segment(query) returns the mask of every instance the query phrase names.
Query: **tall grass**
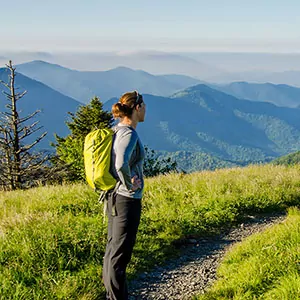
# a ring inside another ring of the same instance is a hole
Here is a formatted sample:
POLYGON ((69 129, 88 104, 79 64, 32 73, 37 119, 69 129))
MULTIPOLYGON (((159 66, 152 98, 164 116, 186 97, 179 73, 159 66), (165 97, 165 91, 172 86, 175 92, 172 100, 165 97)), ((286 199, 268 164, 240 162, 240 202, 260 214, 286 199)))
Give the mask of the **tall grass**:
POLYGON ((300 210, 290 208, 288 217, 285 222, 273 226, 264 232, 251 236, 243 242, 235 245, 227 255, 218 270, 218 275, 219 279, 210 290, 207 294, 198 297, 199 300, 222 299, 263 299, 267 300, 271 299, 290 300, 300 299, 300 210))
MULTIPOLYGON (((105 244, 105 228, 103 221, 102 205, 98 204, 96 194, 84 184, 35 188, 27 191, 5 192, 0 193, 0 295, 4 299, 98 299, 104 296, 104 289, 101 280, 101 267, 105 244)), ((174 174, 147 179, 143 207, 142 218, 131 264, 128 269, 129 279, 137 273, 163 261, 176 251, 175 241, 188 236, 213 234, 239 220, 248 214, 283 210, 287 207, 299 205, 300 193, 300 167, 268 166, 252 166, 250 167, 197 173, 186 175, 174 174)))
POLYGON ((21 191, 1 194, 0 227, 1 236, 0 245, 0 294, 3 299, 96 299, 96 296, 103 293, 103 286, 99 284, 101 277, 99 266, 104 249, 104 243, 102 215, 99 211, 96 196, 85 186, 81 185, 36 188, 23 192, 21 191))

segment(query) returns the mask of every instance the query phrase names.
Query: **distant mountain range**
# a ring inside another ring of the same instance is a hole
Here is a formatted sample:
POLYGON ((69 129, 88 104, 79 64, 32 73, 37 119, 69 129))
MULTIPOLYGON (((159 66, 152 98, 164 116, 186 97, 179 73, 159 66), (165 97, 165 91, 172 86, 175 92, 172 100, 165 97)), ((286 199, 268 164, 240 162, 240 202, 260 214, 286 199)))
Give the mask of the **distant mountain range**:
POLYGON ((214 76, 221 73, 230 71, 227 69, 223 69, 213 62, 209 63, 205 60, 201 60, 195 59, 187 55, 183 55, 179 53, 175 53, 156 51, 136 51, 126 52, 122 51, 118 52, 64 52, 60 53, 30 52, 21 52, 0 52, 0 54, 13 60, 14 64, 19 64, 30 61, 41 60, 56 64, 62 65, 68 68, 83 71, 103 71, 116 68, 120 66, 128 67, 132 69, 143 70, 152 74, 158 75, 167 74, 177 74, 190 76, 199 78, 203 78, 203 76, 214 76))
POLYGON ((169 96, 175 92, 190 86, 200 83, 202 81, 183 75, 162 75, 156 76, 143 71, 120 67, 108 71, 90 72, 71 70, 58 65, 50 64, 43 61, 33 61, 33 62, 17 65, 17 71, 24 75, 34 79, 40 81, 54 89, 68 96, 78 100, 83 103, 88 103, 92 97, 97 96, 104 102, 113 97, 118 97, 125 92, 129 90, 137 90, 142 93, 149 93, 155 95, 169 96))
MULTIPOLYGON (((272 53, 228 52, 177 52, 149 51, 149 50, 125 52, 121 50, 118 52, 74 52, 70 51, 66 52, 55 52, 49 53, 45 52, 13 51, 0 51, 0 55, 5 57, 3 64, 9 59, 13 60, 14 64, 18 64, 35 60, 41 60, 65 66, 70 69, 96 71, 102 71, 117 68, 115 67, 124 66, 133 69, 143 70, 152 74, 177 74, 190 76, 207 81, 216 81, 211 78, 221 75, 222 82, 243 81, 251 81, 250 76, 260 76, 264 74, 272 75, 275 72, 295 71, 300 70, 300 53, 272 53), (246 78, 242 78, 233 74, 239 74, 250 75, 246 78)), ((274 83, 294 84, 282 80, 274 83)), ((271 82, 268 78, 263 82, 271 82)))
MULTIPOLYGON (((138 129, 144 144, 164 155, 168 155, 178 159, 180 166, 187 171, 234 165, 244 165, 251 162, 264 162, 300 149, 300 126, 299 109, 293 108, 299 104, 299 89, 285 85, 263 84, 251 84, 244 82, 239 82, 226 85, 211 85, 199 84, 198 80, 190 77, 179 75, 165 75, 155 76, 142 71, 137 71, 122 67, 102 72, 83 72, 72 70, 58 66, 39 61, 17 66, 17 71, 22 71, 42 82, 37 81, 20 74, 17 77, 17 86, 29 91, 20 104, 20 109, 27 114, 39 108, 44 112, 37 117, 49 133, 47 138, 41 146, 47 148, 54 132, 62 136, 68 135, 68 130, 65 122, 68 116, 67 111, 74 112, 81 103, 62 94, 68 91, 72 94, 80 95, 87 103, 93 95, 98 95, 102 100, 111 95, 115 97, 129 90, 137 89, 144 94, 144 98, 147 105, 147 115, 146 122, 139 125, 138 129), (61 94, 43 83, 51 84, 53 88, 61 89, 61 94), (152 95, 156 94, 173 94, 168 97, 152 95), (280 107, 268 102, 294 107, 280 107), (152 92, 147 94, 147 90, 152 92)), ((116 102, 118 98, 112 98, 104 103, 104 108, 110 111, 112 103, 116 102)), ((4 69, 0 69, 0 78, 6 81, 8 74, 4 69)), ((0 95, 1 106, 4 107, 4 96, 0 95)))
MULTIPOLYGON (((186 52, 184 53, 180 53, 182 56, 191 58, 197 61, 204 62, 212 66, 216 66, 224 72, 231 73, 246 72, 250 71, 254 73, 260 74, 263 72, 271 73, 274 72, 283 72, 289 70, 300 70, 300 53, 274 53, 242 52, 186 52)), ((211 77, 210 73, 207 75, 211 77)), ((207 80, 207 76, 205 79, 207 80)))
MULTIPOLYGON (((38 149, 50 149, 50 142, 55 141, 54 132, 61 136, 65 136, 69 134, 69 131, 65 123, 68 118, 68 112, 75 112, 78 108, 80 104, 79 102, 52 89, 40 82, 31 79, 21 74, 17 74, 16 79, 16 88, 19 88, 18 92, 27 90, 27 94, 17 102, 19 112, 21 117, 24 117, 32 113, 37 110, 41 110, 41 113, 37 114, 33 119, 30 119, 28 124, 32 124, 33 122, 38 120, 43 127, 43 128, 34 135, 23 141, 27 143, 35 137, 45 131, 49 132, 46 136, 38 145, 38 149)), ((0 111, 6 110, 5 106, 8 102, 3 93, 0 93, 0 111)), ((0 71, 0 80, 8 82, 8 70, 3 68, 0 71)), ((5 90, 3 86, 0 83, 0 91, 5 90)))
MULTIPOLYGON (((221 68, 213 62, 208 63, 206 60, 200 60, 178 53, 173 53, 157 51, 134 51, 136 52, 118 53, 114 54, 109 57, 106 54, 105 61, 111 65, 118 64, 114 66, 122 65, 134 69, 141 69, 153 74, 177 74, 190 76, 198 78, 202 78, 216 75, 228 71, 221 68)), ((113 68, 108 66, 108 69, 113 68)))
MULTIPOLYGON (((206 153, 225 161, 235 164, 243 164, 251 162, 268 161, 275 157, 300 149, 300 121, 298 109, 278 107, 270 103, 256 102, 238 99, 232 96, 213 89, 205 85, 198 85, 177 93, 170 98, 159 97, 150 95, 144 95, 147 106, 147 113, 146 122, 139 125, 138 130, 144 143, 154 149, 171 152, 186 151, 197 154, 206 153)), ((105 103, 104 108, 109 109, 116 98, 105 103)))
MULTIPOLYGON (((57 65, 51 64, 41 61, 35 61, 17 66, 17 71, 33 79, 40 81, 61 93, 85 103, 89 102, 92 97, 96 95, 104 102, 113 97, 118 97, 123 93, 127 91, 136 89, 143 93, 162 96, 169 96, 176 92, 186 88, 201 83, 205 83, 197 79, 182 75, 153 75, 143 71, 120 67, 111 70, 98 72, 86 72, 73 70, 57 65)), ((263 101, 270 102, 279 106, 298 107, 300 103, 300 88, 290 86, 282 84, 277 85, 269 83, 262 84, 243 82, 235 82, 228 84, 209 84, 213 88, 224 92, 238 98, 256 101, 263 101)))
POLYGON ((274 85, 276 84, 266 83, 262 84, 243 82, 235 82, 225 85, 209 85, 213 88, 231 95, 241 99, 245 99, 254 101, 269 102, 274 104, 278 106, 295 107, 299 107, 300 103, 300 88, 295 87, 282 84, 274 85))
POLYGON ((228 83, 238 81, 245 81, 255 83, 265 83, 267 82, 275 84, 284 84, 291 85, 296 87, 300 87, 300 71, 293 70, 291 71, 276 72, 258 71, 253 71, 237 72, 233 73, 233 72, 227 73, 229 72, 221 73, 218 75, 206 78, 204 79, 209 82, 220 83, 228 83))

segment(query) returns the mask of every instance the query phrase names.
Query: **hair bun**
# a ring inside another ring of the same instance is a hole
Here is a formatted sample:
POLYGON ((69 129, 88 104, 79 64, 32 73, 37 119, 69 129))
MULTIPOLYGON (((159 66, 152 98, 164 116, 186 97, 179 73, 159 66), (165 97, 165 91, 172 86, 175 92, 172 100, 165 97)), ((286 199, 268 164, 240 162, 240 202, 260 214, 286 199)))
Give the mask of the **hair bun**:
POLYGON ((134 92, 128 92, 124 94, 120 97, 119 101, 112 106, 112 111, 114 118, 121 118, 125 117, 125 116, 130 118, 131 117, 136 104, 138 95, 139 95, 137 91, 132 91, 134 92))

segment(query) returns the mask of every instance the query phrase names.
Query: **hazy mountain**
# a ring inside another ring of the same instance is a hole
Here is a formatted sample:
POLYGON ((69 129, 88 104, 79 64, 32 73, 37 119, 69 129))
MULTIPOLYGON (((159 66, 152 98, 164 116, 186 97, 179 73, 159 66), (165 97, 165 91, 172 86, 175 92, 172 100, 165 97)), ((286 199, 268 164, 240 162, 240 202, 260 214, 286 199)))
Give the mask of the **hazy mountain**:
POLYGON ((198 84, 203 83, 203 84, 206 82, 202 81, 198 80, 198 79, 183 75, 174 74, 171 74, 167 75, 157 75, 157 77, 163 78, 170 82, 170 83, 174 84, 178 87, 182 87, 179 89, 184 89, 187 87, 193 86, 198 84))
MULTIPOLYGON (((172 152, 179 151, 186 151, 196 153, 207 153, 222 160, 243 164, 249 162, 269 160, 280 155, 289 153, 300 149, 300 121, 298 109, 278 107, 269 103, 241 100, 211 88, 205 85, 198 85, 180 92, 169 98, 147 95, 143 95, 147 104, 146 122, 139 125, 138 129, 144 143, 154 149, 172 152)), ((109 109, 116 98, 105 103, 105 108, 109 109)))
POLYGON ((164 74, 168 73, 186 75, 194 77, 201 79, 205 76, 213 76, 220 73, 225 71, 221 68, 220 68, 215 64, 209 64, 204 61, 198 60, 179 54, 155 51, 139 51, 137 52, 121 53, 117 54, 122 61, 124 66, 136 69, 142 69, 153 74, 164 74))
POLYGON ((200 83, 199 80, 187 76, 179 75, 174 75, 156 76, 140 70, 134 70, 123 67, 119 67, 108 71, 90 72, 71 70, 58 65, 51 64, 41 61, 34 61, 29 63, 18 65, 17 71, 29 77, 44 83, 56 90, 64 94, 79 100, 84 103, 89 102, 92 97, 96 95, 104 102, 112 97, 118 96, 129 90, 137 90, 142 93, 148 93, 156 95, 168 96, 181 89, 200 83))
MULTIPOLYGON (((259 77, 264 74, 271 74, 275 72, 297 71, 300 70, 300 53, 253 53, 237 52, 233 53, 227 52, 183 52, 174 53, 157 51, 117 52, 81 52, 81 53, 69 51, 61 53, 57 52, 53 53, 39 52, 0 52, 0 56, 4 56, 13 60, 14 64, 18 64, 34 60, 43 60, 52 63, 62 65, 70 69, 74 69, 84 71, 103 71, 115 68, 119 66, 124 66, 133 69, 143 70, 155 75, 170 74, 178 74, 192 76, 206 81, 219 82, 246 81, 261 82, 269 82, 268 78, 262 78, 258 81, 259 77)), ((272 83, 282 83, 294 85, 293 81, 281 81, 272 83)), ((295 85, 299 86, 296 81, 295 85)))
POLYGON ((179 54, 165 52, 155 51, 119 52, 73 52, 69 52, 48 54, 48 57, 44 58, 38 53, 34 56, 32 52, 31 55, 28 59, 24 59, 25 54, 20 53, 16 56, 14 52, 14 62, 18 64, 33 60, 45 60, 51 63, 62 65, 68 68, 83 71, 104 71, 116 68, 120 66, 124 66, 133 69, 140 69, 156 75, 169 74, 179 74, 202 78, 203 75, 212 76, 216 75, 222 72, 230 70, 220 68, 216 63, 209 64, 205 61, 198 60, 178 53, 179 54))
MULTIPOLYGON (((185 57, 189 57, 195 60, 203 62, 213 66, 218 66, 219 69, 225 70, 229 72, 238 72, 255 71, 256 73, 265 72, 271 73, 276 72, 281 72, 289 70, 300 70, 300 53, 278 53, 234 52, 194 52, 190 53, 186 52, 184 53, 178 53, 185 57)), ((206 79, 206 76, 201 78, 206 79)))
POLYGON ((290 71, 278 72, 267 75, 265 75, 259 78, 259 81, 262 82, 262 81, 266 82, 267 81, 276 84, 286 84, 295 86, 300 87, 300 70, 292 70, 290 71))
POLYGON ((77 100, 85 99, 85 103, 89 101, 91 97, 95 95, 86 85, 83 80, 80 76, 80 72, 66 68, 56 64, 50 64, 46 62, 42 61, 33 61, 28 63, 27 63, 16 66, 17 71, 22 74, 33 79, 41 82, 61 93, 77 100))
POLYGON ((6 66, 4 65, 7 64, 9 60, 4 56, 0 55, 0 67, 4 66, 2 67, 6 66))
POLYGON ((0 49, 0 58, 1 56, 5 59, 4 63, 8 63, 9 60, 13 60, 12 61, 14 65, 22 63, 29 61, 38 60, 46 60, 48 61, 55 60, 55 56, 48 52, 36 51, 1 51, 0 49))
MULTIPOLYGON (((39 132, 40 134, 45 131, 49 132, 46 136, 38 145, 39 148, 50 149, 49 143, 54 140, 54 132, 61 136, 69 135, 69 131, 65 123, 68 118, 68 112, 75 112, 80 104, 79 102, 56 91, 41 83, 31 79, 21 74, 17 74, 15 86, 21 91, 27 90, 27 94, 23 98, 18 101, 18 108, 20 116, 24 117, 32 113, 38 109, 42 112, 38 114, 33 119, 29 120, 29 124, 31 124, 35 121, 40 121, 40 125, 45 126, 39 132)), ((0 97, 0 111, 5 110, 5 105, 9 102, 1 92, 0 97)), ((0 79, 8 83, 8 70, 2 68, 0 71, 0 79)), ((0 89, 4 91, 4 87, 0 85, 0 89)))
POLYGON ((244 71, 246 72, 226 73, 220 73, 219 75, 207 78, 203 78, 208 82, 221 83, 227 83, 239 81, 243 81, 255 83, 265 83, 282 84, 291 85, 296 87, 300 87, 300 71, 290 71, 278 72, 256 71, 244 71))
POLYGON ((212 85, 213 88, 226 93, 234 96, 238 98, 251 100, 255 101, 270 102, 278 106, 294 107, 298 107, 300 104, 300 88, 290 86, 283 84, 279 84, 277 85, 269 83, 260 84, 244 82, 234 82, 227 85, 212 85))

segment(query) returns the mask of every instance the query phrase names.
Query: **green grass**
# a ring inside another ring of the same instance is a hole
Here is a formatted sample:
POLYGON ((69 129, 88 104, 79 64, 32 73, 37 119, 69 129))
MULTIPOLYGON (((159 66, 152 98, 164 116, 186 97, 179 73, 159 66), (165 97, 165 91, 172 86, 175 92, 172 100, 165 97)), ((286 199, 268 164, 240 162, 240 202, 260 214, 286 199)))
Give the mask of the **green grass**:
MULTIPOLYGON (((103 221, 102 205, 97 203, 97 195, 87 186, 83 184, 43 187, 22 191, 0 193, 0 296, 4 299, 98 299, 104 296, 104 288, 101 282, 101 268, 105 245, 105 228, 103 221)), ((138 273, 162 262, 176 252, 176 241, 188 236, 214 234, 240 220, 247 214, 284 210, 288 207, 299 205, 300 193, 300 166, 289 167, 268 165, 189 174, 188 175, 174 174, 147 179, 145 194, 143 201, 143 213, 133 257, 128 269, 129 280, 138 273)))
POLYGON ((240 299, 291 300, 300 299, 300 210, 296 209, 290 209, 287 219, 282 223, 275 225, 261 233, 255 234, 240 243, 235 245, 227 254, 218 270, 218 279, 208 293, 197 298, 202 300, 221 299, 240 299))
POLYGON ((76 185, 72 186, 45 187, 28 190, 1 194, 0 231, 1 236, 0 245, 0 292, 2 299, 78 299, 82 294, 82 299, 96 299, 96 296, 103 293, 104 289, 99 283, 101 276, 99 267, 104 249, 104 226, 95 195, 84 186, 76 185))

